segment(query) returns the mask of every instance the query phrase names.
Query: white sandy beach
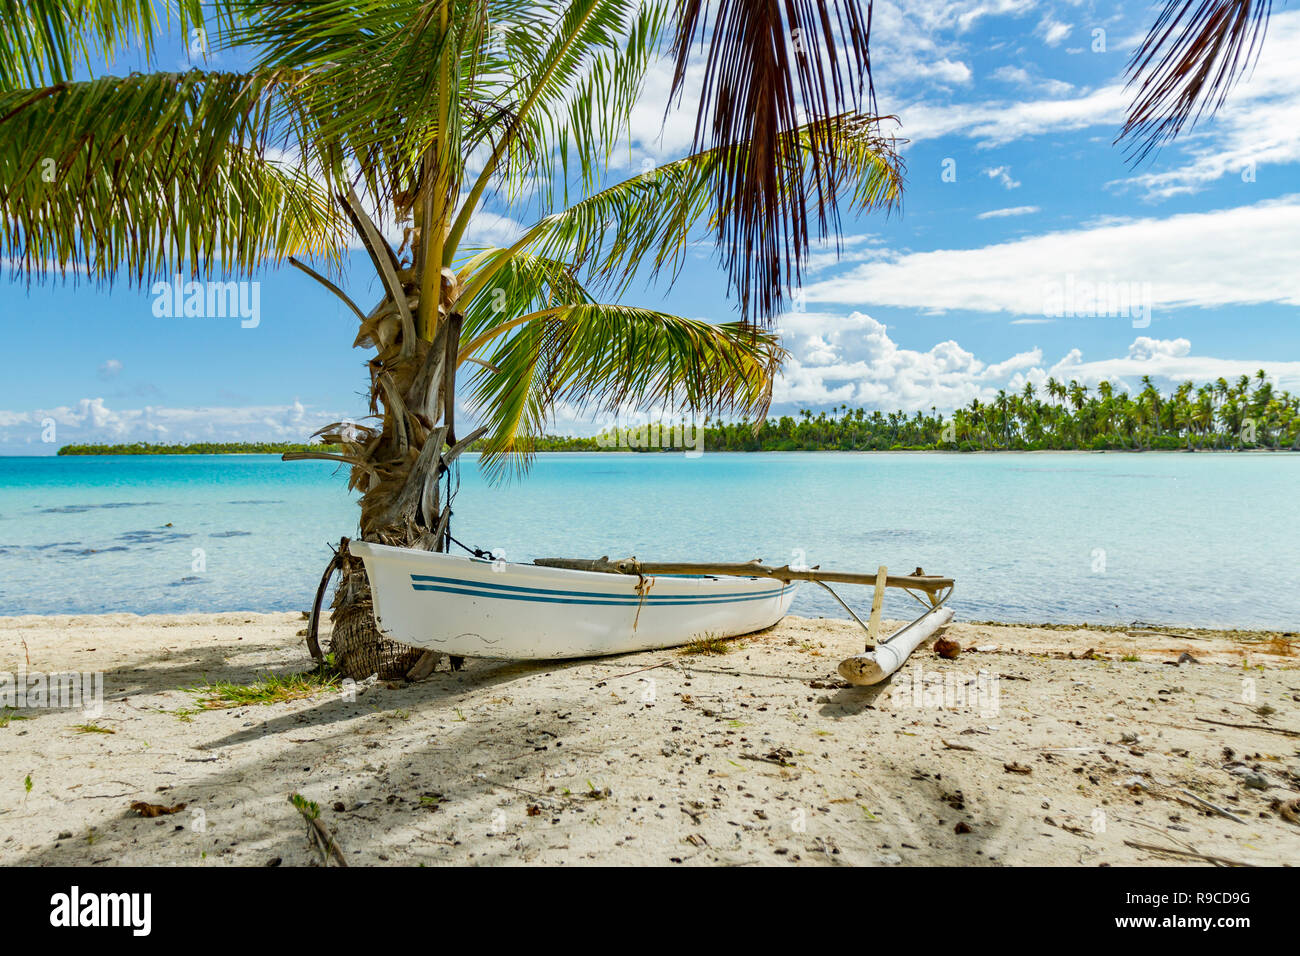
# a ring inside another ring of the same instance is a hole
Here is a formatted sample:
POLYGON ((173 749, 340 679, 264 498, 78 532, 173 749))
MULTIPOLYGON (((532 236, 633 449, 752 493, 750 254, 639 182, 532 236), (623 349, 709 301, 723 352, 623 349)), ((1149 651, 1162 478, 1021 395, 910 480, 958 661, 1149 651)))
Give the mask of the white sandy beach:
POLYGON ((861 636, 850 622, 792 618, 713 657, 670 651, 564 663, 518 664, 471 660, 459 674, 440 670, 421 684, 364 687, 353 701, 334 691, 287 703, 204 710, 188 687, 307 669, 298 613, 0 618, 0 671, 104 671, 104 713, 43 709, 0 712, 0 836, 2 865, 321 865, 290 793, 316 801, 348 864, 865 864, 1213 865, 1173 850, 1253 864, 1300 863, 1300 758, 1300 662, 1294 634, 1135 631, 955 624, 947 632, 964 650, 952 661, 922 646, 889 685, 849 688, 834 674, 837 661, 860 648, 861 636), (136 801, 185 809, 150 820, 129 809, 136 801))

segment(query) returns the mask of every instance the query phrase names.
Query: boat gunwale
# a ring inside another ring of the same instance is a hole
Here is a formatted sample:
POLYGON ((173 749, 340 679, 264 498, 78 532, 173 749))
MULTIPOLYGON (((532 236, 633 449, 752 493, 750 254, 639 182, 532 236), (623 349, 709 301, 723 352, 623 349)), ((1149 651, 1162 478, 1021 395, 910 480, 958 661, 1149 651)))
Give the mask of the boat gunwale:
MULTIPOLYGON (((368 556, 367 552, 376 557, 400 557, 437 564, 443 561, 451 561, 477 567, 494 565, 496 561, 471 555, 463 556, 360 541, 351 541, 348 548, 363 559, 368 556)), ((638 579, 632 575, 612 575, 605 572, 551 567, 525 562, 506 561, 510 568, 527 572, 528 577, 535 575, 542 580, 573 581, 573 576, 600 583, 606 587, 604 594, 617 593, 608 589, 615 580, 630 582, 634 588, 638 579)), ((670 575, 646 575, 653 578, 696 583, 713 582, 721 586, 735 582, 780 583, 784 586, 772 592, 773 597, 785 594, 787 588, 797 587, 798 581, 783 581, 766 576, 703 575, 674 574, 670 575)), ((465 582, 472 585, 477 582, 465 582)))

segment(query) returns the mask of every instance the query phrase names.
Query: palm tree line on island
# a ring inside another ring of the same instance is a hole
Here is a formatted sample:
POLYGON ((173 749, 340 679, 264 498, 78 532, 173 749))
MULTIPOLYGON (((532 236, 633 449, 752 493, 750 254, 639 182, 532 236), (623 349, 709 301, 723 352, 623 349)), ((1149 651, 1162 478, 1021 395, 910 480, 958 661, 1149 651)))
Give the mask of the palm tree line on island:
POLYGON ((1067 383, 1049 377, 1041 392, 1029 381, 1017 392, 1000 391, 989 401, 974 400, 950 414, 871 410, 842 404, 833 408, 765 418, 759 423, 704 418, 697 439, 693 423, 653 422, 607 428, 594 437, 553 436, 538 442, 539 451, 661 451, 695 447, 709 451, 931 450, 986 451, 1027 450, 1300 450, 1300 398, 1277 388, 1262 369, 1253 377, 1242 375, 1234 383, 1222 378, 1198 387, 1191 381, 1182 382, 1172 393, 1161 393, 1146 375, 1139 392, 1129 392, 1101 380, 1094 389, 1073 379, 1067 383))
POLYGON ((1257 448, 1300 450, 1300 397, 1276 389, 1261 369, 1253 379, 1244 375, 1232 383, 1222 378, 1198 387, 1190 380, 1164 395, 1144 376, 1141 391, 1129 393, 1101 380, 1093 390, 1075 380, 1065 383, 1049 377, 1041 393, 1029 382, 1018 393, 1001 390, 988 402, 975 399, 951 415, 872 411, 844 406, 814 415, 808 411, 763 422, 757 431, 742 423, 706 424, 704 446, 706 450, 921 449, 945 448, 966 451, 1027 450, 1194 450, 1257 448))
MULTIPOLYGON (((871 410, 842 404, 830 409, 767 417, 755 428, 751 422, 704 418, 697 433, 694 423, 659 421, 603 429, 595 436, 543 435, 532 439, 534 452, 686 450, 698 446, 701 451, 956 450, 967 452, 1018 450, 1300 450, 1300 397, 1276 388, 1263 369, 1251 377, 1243 375, 1231 382, 1224 378, 1198 386, 1187 380, 1170 393, 1159 392, 1148 375, 1142 378, 1142 390, 1133 394, 1102 380, 1094 389, 1073 379, 1067 383, 1048 377, 1041 392, 1030 382, 1017 392, 1000 391, 988 403, 975 399, 952 414, 871 410)), ((79 444, 60 447, 59 455, 271 453, 341 450, 341 446, 259 442, 229 443, 201 442, 168 444, 79 444)), ((470 444, 470 451, 481 451, 483 440, 470 444)))

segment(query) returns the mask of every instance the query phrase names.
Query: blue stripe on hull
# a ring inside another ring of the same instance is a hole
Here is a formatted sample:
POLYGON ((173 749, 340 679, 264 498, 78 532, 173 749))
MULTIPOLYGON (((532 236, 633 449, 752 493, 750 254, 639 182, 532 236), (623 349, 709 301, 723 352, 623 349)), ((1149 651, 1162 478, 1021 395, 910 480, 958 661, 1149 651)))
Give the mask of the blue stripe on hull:
POLYGON ((599 592, 560 590, 483 582, 421 574, 410 574, 414 590, 442 591, 511 600, 542 600, 551 603, 563 603, 637 606, 642 604, 665 605, 709 604, 759 600, 783 595, 794 586, 788 583, 780 588, 758 593, 736 593, 713 595, 655 595, 651 593, 644 597, 634 594, 623 596, 599 592), (473 592, 460 589, 477 589, 473 592))
MULTIPOLYGON (((500 600, 595 606, 613 606, 636 607, 642 602, 639 597, 600 596, 594 594, 591 598, 563 596, 574 592, 548 592, 541 589, 519 589, 540 592, 533 594, 516 594, 499 591, 469 589, 478 586, 472 582, 455 581, 468 587, 413 583, 413 590, 439 592, 500 600)), ((657 607, 668 606, 699 606, 749 602, 781 597, 788 588, 750 595, 719 597, 675 597, 665 596, 652 600, 647 596, 646 603, 657 607)), ((422 576, 412 575, 412 579, 422 576)))

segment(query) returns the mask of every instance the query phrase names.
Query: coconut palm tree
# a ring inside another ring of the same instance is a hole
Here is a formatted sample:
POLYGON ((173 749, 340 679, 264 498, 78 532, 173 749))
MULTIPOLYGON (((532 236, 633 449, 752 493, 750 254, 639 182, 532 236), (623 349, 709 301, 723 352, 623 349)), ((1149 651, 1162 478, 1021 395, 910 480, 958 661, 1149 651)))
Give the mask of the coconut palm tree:
MULTIPOLYGON (((762 323, 778 306, 812 240, 836 236, 840 201, 855 212, 891 208, 901 196, 901 164, 878 118, 858 112, 869 84, 865 13, 858 2, 722 4, 711 28, 696 0, 356 0, 352 2, 201 0, 34 0, 20 8, 6 4, 0 41, 0 253, 33 279, 57 275, 146 284, 172 273, 241 275, 287 260, 320 282, 357 317, 356 346, 369 348, 369 421, 329 423, 316 434, 339 450, 291 454, 345 463, 361 500, 360 533, 365 540, 438 551, 448 547, 454 462, 474 441, 482 441, 482 465, 497 477, 520 469, 556 405, 611 411, 636 406, 763 416, 782 351, 762 323), (679 91, 693 57, 707 57, 693 152, 652 168, 623 173, 631 115, 647 71, 665 48, 671 53, 679 91), (634 276, 674 278, 699 236, 711 232, 741 310, 740 321, 716 325, 621 301, 634 276), (150 63, 165 28, 252 61, 238 73, 203 70, 75 77, 135 44, 150 63), (351 236, 363 246, 383 294, 367 309, 336 282, 351 236), (491 196, 532 219, 505 245, 473 240, 475 219, 491 196), (457 409, 467 407, 480 427, 458 428, 457 409)), ((383 640, 375 628, 364 569, 341 548, 331 641, 337 667, 353 677, 406 674, 422 655, 383 640)))

